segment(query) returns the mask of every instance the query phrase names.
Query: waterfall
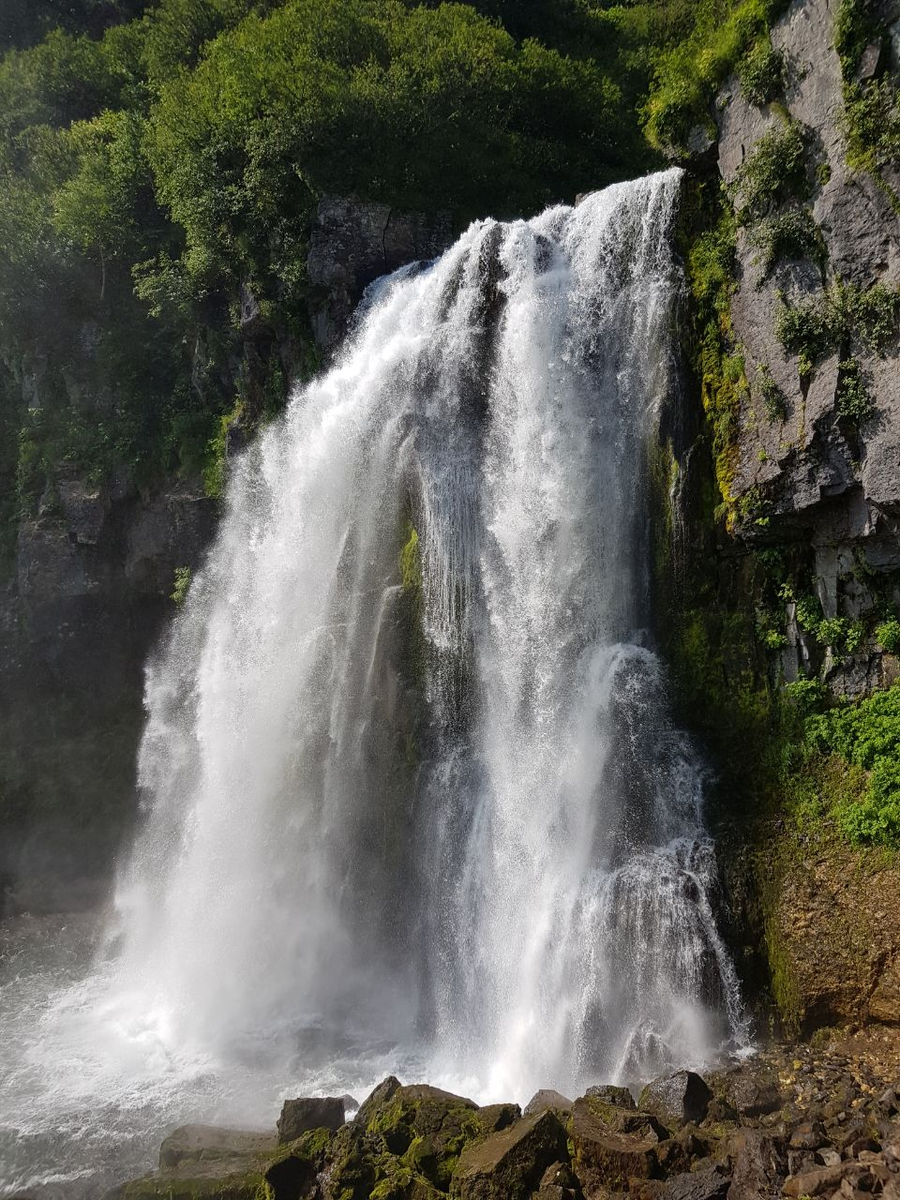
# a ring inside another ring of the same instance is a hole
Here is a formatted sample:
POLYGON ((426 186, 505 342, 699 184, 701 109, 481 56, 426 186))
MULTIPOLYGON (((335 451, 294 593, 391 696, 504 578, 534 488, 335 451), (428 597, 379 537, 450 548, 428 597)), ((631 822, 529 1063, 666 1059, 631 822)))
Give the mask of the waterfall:
POLYGON ((146 670, 147 723, 139 760, 143 823, 118 885, 117 999, 145 1015, 169 1044, 221 1050, 268 1031, 350 1038, 418 1053, 433 1077, 475 1080, 482 1095, 523 1098, 531 1087, 640 1080, 670 1066, 699 1065, 746 1035, 733 969, 714 925, 714 850, 702 824, 702 772, 691 744, 668 717, 665 678, 650 639, 648 457, 672 375, 674 311, 681 283, 669 242, 681 173, 674 169, 517 222, 478 221, 435 263, 407 268, 372 286, 345 348, 329 372, 305 387, 232 468, 222 529, 158 655, 146 670))

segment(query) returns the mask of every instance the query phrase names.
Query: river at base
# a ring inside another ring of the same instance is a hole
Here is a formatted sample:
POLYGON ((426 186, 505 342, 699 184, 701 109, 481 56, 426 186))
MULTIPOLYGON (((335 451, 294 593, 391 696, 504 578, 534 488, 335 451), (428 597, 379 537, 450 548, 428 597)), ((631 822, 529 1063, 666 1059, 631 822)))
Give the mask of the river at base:
MULTIPOLYGON (((16 917, 0 923, 0 1197, 23 1193, 41 1200, 95 1200, 115 1185, 154 1169, 161 1140, 177 1126, 190 1122, 272 1132, 285 1097, 314 1094, 365 1096, 379 1080, 394 1072, 407 1082, 424 1078, 423 1059, 392 1046, 373 1046, 345 1030, 332 1030, 318 1024, 299 1029, 275 1029, 235 1047, 228 1059, 214 1059, 204 1052, 172 1054, 153 1013, 134 1013, 127 1023, 105 1012, 106 973, 95 964, 104 922, 96 913, 66 916, 16 917)), ((463 1089, 467 1081, 430 1080, 463 1089)))

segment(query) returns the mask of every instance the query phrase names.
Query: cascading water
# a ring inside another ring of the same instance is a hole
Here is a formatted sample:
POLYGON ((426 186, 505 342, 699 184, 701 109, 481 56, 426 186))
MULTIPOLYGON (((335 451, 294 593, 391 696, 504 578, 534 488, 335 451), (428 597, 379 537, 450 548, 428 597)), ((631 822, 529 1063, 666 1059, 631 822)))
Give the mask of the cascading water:
POLYGON ((680 285, 669 242, 680 177, 674 169, 511 224, 476 222, 436 264, 404 270, 375 286, 338 363, 295 397, 287 413, 235 464, 219 536, 147 678, 148 719, 138 767, 146 804, 141 831, 117 892, 117 933, 92 1014, 119 1037, 160 1048, 167 1067, 190 1058, 215 1066, 271 1047, 286 1086, 319 1056, 364 1045, 434 1081, 458 1085, 485 1099, 524 1099, 538 1085, 573 1091, 590 1082, 635 1082, 669 1066, 699 1065, 746 1038, 734 974, 714 925, 714 850, 703 830, 701 774, 689 743, 669 722, 661 667, 649 647, 647 457, 670 378, 673 313, 680 285))

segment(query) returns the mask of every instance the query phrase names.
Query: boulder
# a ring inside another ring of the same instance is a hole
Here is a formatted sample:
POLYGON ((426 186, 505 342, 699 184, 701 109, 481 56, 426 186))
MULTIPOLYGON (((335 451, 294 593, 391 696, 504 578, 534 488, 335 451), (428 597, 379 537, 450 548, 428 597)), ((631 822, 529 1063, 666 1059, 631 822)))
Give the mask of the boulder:
POLYGON ((441 1190, 446 1190, 460 1154, 467 1144, 483 1136, 483 1128, 479 1119, 478 1107, 471 1100, 428 1085, 420 1084, 399 1087, 391 1091, 388 1099, 369 1107, 364 1131, 378 1151, 402 1158, 410 1171, 441 1190))
POLYGON ((833 1166, 817 1168, 797 1175, 788 1177, 783 1185, 783 1194, 788 1197, 815 1196, 825 1193, 830 1193, 840 1186, 844 1173, 844 1163, 833 1166))
POLYGON ((652 1141, 660 1141, 669 1137, 669 1132, 654 1115, 637 1110, 634 1106, 627 1108, 607 1103, 595 1095, 586 1095, 577 1100, 573 1106, 573 1110, 590 1113, 593 1118, 600 1122, 608 1132, 636 1136, 652 1141))
POLYGON ((265 1195, 265 1181, 260 1173, 251 1173, 214 1177, 208 1176, 176 1178, 161 1176, 153 1176, 127 1183, 121 1194, 123 1200, 259 1200, 260 1195, 265 1195))
POLYGON ((460 1158, 450 1186, 450 1196, 460 1200, 528 1200, 541 1183, 548 1168, 563 1161, 567 1157, 566 1132, 557 1115, 551 1109, 531 1116, 526 1116, 510 1127, 466 1148, 460 1158))
POLYGON ((689 1122, 698 1123, 704 1119, 713 1094, 702 1078, 692 1071, 682 1071, 654 1080, 643 1089, 639 1097, 638 1108, 657 1117, 665 1126, 678 1126, 689 1122))
POLYGON ((518 1104, 508 1103, 499 1103, 483 1107, 478 1110, 478 1120, 484 1133, 495 1133, 507 1128, 522 1117, 522 1110, 518 1104))
POLYGON ((671 1177, 666 1183, 661 1195, 666 1200, 725 1200, 732 1179, 722 1167, 712 1166, 695 1171, 682 1173, 671 1177))
POLYGON ((277 1126, 279 1143, 284 1144, 294 1141, 304 1133, 320 1128, 335 1131, 343 1126, 345 1119, 344 1102, 342 1098, 328 1097, 324 1098, 302 1098, 285 1100, 277 1126))
POLYGON ((593 1085, 587 1088, 585 1095, 596 1098, 603 1102, 620 1108, 631 1109, 636 1108, 634 1099, 629 1089, 611 1085, 593 1085))
POLYGON ((524 1109, 524 1116, 532 1116, 549 1109, 553 1109, 562 1112, 570 1112, 574 1102, 553 1089, 541 1089, 533 1096, 524 1109))
POLYGON ((265 1180, 271 1193, 270 1200, 300 1200, 315 1193, 317 1178, 327 1165, 327 1156, 333 1147, 333 1134, 323 1126, 302 1135, 296 1140, 283 1147, 269 1160, 265 1170, 265 1180))
POLYGON ((274 1151, 276 1147, 276 1140, 273 1136, 256 1132, 238 1131, 217 1127, 192 1124, 178 1128, 161 1142, 159 1154, 159 1167, 162 1172, 178 1169, 182 1171, 201 1163, 204 1169, 216 1166, 233 1166, 235 1162, 244 1162, 250 1159, 257 1159, 274 1151))
POLYGON ((727 1194, 727 1200, 756 1200, 760 1197, 773 1195, 777 1192, 786 1172, 786 1164, 782 1146, 774 1139, 754 1129, 742 1129, 736 1134, 732 1146, 733 1164, 732 1181, 727 1194))
POLYGON ((534 1194, 534 1200, 576 1200, 581 1194, 580 1186, 576 1177, 567 1163, 557 1162, 548 1167, 541 1179, 540 1186, 534 1194))
POLYGON ((801 1123, 792 1133, 789 1144, 792 1149, 812 1151, 818 1150, 825 1145, 827 1140, 824 1125, 818 1121, 801 1123))
POLYGON ((766 1072, 750 1068, 740 1067, 728 1074, 726 1084, 726 1094, 740 1118, 752 1118, 775 1112, 781 1105, 780 1092, 775 1078, 766 1072))
POLYGON ((358 1123, 365 1126, 375 1111, 392 1098, 392 1097, 402 1086, 399 1080, 393 1076, 389 1076, 374 1088, 370 1094, 359 1107, 354 1119, 358 1123))
POLYGON ((649 1179, 656 1173, 657 1163, 656 1153, 660 1138, 648 1114, 613 1109, 589 1097, 581 1097, 573 1106, 569 1127, 573 1150, 573 1167, 583 1188, 589 1193, 599 1188, 613 1191, 627 1189, 629 1179, 649 1179))

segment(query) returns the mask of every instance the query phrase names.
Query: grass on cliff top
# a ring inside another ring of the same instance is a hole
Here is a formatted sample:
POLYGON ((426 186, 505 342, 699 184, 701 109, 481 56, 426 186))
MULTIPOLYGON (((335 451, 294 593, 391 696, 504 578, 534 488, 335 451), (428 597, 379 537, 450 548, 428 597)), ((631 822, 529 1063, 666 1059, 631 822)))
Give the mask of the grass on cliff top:
MULTIPOLYGON (((711 105, 716 92, 731 72, 747 57, 744 75, 755 80, 759 72, 752 67, 759 57, 761 40, 767 37, 770 26, 786 6, 786 0, 702 0, 696 6, 693 30, 690 36, 661 56, 646 110, 646 132, 651 144, 660 149, 680 155, 686 154, 688 136, 694 127, 700 126, 712 132, 711 105)), ((776 84, 770 79, 763 90, 767 91, 776 84)))

